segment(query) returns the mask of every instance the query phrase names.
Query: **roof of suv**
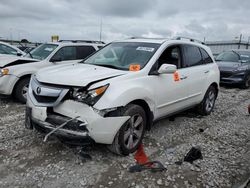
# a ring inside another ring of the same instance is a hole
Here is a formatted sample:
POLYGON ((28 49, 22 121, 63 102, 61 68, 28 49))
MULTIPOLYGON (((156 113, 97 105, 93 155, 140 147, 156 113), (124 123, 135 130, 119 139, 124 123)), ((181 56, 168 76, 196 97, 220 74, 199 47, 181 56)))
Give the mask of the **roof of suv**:
POLYGON ((190 38, 183 37, 169 38, 145 38, 133 37, 128 39, 115 41, 113 42, 136 42, 149 43, 153 43, 162 44, 166 42, 171 43, 177 43, 190 44, 200 46, 198 47, 208 48, 204 43, 198 40, 190 38))
POLYGON ((76 40, 60 40, 62 41, 54 42, 48 42, 45 44, 55 44, 61 46, 77 46, 81 45, 96 46, 104 46, 105 44, 104 42, 98 41, 92 41, 76 40))

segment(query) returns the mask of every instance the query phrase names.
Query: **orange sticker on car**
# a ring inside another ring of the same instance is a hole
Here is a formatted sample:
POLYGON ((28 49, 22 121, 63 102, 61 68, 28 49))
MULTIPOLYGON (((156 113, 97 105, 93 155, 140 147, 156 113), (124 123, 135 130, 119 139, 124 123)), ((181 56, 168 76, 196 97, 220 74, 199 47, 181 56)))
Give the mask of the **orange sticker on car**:
POLYGON ((140 65, 138 64, 131 64, 129 67, 129 71, 139 71, 140 69, 140 65))
POLYGON ((180 81, 180 76, 178 72, 176 71, 174 74, 174 81, 180 81))

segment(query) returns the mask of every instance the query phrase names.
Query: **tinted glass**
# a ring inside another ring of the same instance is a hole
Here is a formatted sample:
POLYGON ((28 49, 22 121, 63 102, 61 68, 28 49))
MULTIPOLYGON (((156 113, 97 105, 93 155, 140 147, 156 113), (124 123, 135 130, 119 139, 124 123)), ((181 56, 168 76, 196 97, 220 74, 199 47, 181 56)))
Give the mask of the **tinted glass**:
POLYGON ((59 61, 75 60, 76 58, 76 47, 68 46, 67 47, 63 47, 54 55, 52 59, 61 60, 59 61))
POLYGON ((84 59, 90 55, 94 52, 96 51, 94 47, 90 46, 77 46, 76 49, 77 49, 76 52, 76 59, 84 59))
POLYGON ((204 63, 208 64, 206 63, 212 63, 213 62, 212 59, 204 49, 200 48, 201 53, 203 58, 204 63))
POLYGON ((223 61, 234 62, 238 62, 239 60, 239 55, 236 53, 232 51, 230 52, 223 52, 216 57, 216 61, 223 61))
POLYGON ((158 64, 159 68, 162 64, 171 64, 176 65, 177 68, 181 67, 180 66, 180 59, 181 61, 180 51, 179 47, 175 46, 171 46, 173 47, 168 47, 162 54, 159 58, 158 60, 158 64))
POLYGON ((118 69, 125 70, 129 70, 131 65, 135 65, 141 69, 144 67, 157 50, 159 48, 160 44, 151 43, 131 42, 115 42, 117 43, 112 43, 104 47, 84 61, 87 64, 91 64, 96 65, 118 69))
POLYGON ((193 46, 189 45, 185 45, 184 48, 185 56, 184 67, 187 67, 199 65, 202 63, 202 59, 200 51, 198 47, 193 46))

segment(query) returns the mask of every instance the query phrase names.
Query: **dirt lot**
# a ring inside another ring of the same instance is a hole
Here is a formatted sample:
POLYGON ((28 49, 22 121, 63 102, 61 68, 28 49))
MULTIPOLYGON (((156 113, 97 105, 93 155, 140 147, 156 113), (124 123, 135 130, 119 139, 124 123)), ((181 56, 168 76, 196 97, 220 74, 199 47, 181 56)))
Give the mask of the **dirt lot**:
POLYGON ((115 187, 209 187, 239 187, 236 185, 243 184, 250 176, 250 116, 247 116, 247 107, 250 102, 250 91, 228 88, 222 88, 214 111, 209 117, 201 117, 190 111, 179 115, 172 122, 167 119, 157 122, 153 127, 151 132, 147 134, 144 140, 145 149, 151 160, 160 160, 166 167, 168 171, 155 173, 148 171, 132 174, 128 172, 128 167, 134 164, 133 156, 123 157, 116 156, 107 151, 105 147, 101 145, 97 145, 91 148, 85 148, 92 157, 92 159, 88 159, 84 158, 79 154, 80 148, 74 148, 64 145, 54 138, 50 138, 48 143, 42 142, 43 136, 33 131, 24 129, 24 112, 25 106, 17 103, 10 99, 0 99, 0 187, 115 187), (180 161, 192 146, 200 146, 203 154, 203 160, 196 160, 193 165, 185 162, 181 165, 177 165, 173 162, 180 161))

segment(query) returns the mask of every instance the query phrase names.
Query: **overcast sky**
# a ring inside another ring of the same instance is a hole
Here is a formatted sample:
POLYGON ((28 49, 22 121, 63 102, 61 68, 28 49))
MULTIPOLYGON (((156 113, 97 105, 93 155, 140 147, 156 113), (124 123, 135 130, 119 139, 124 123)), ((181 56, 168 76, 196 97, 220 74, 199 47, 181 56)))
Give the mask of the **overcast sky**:
POLYGON ((31 41, 42 41, 40 42, 50 41, 51 35, 59 35, 60 39, 86 39, 99 40, 100 32, 100 25, 102 19, 102 39, 106 42, 133 36, 154 37, 172 37, 178 35, 192 37, 202 40, 206 37, 206 40, 231 40, 242 33, 245 41, 250 35, 250 0, 0 0, 0 37, 17 39, 26 38, 31 41))

